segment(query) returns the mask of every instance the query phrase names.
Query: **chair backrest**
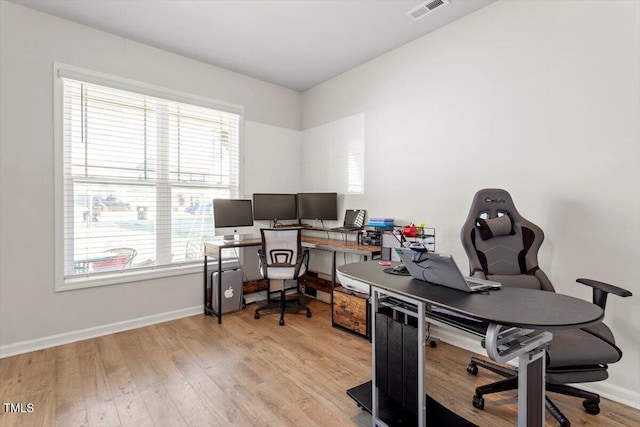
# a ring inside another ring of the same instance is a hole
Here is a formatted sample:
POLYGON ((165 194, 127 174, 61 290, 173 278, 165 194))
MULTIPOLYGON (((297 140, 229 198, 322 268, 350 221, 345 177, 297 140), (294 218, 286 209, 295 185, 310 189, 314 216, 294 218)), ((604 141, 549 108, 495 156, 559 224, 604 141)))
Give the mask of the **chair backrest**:
POLYGON ((301 229, 261 229, 262 244, 262 248, 260 252, 261 272, 266 278, 281 279, 293 279, 298 277, 305 272, 302 263, 302 258, 303 252, 301 242, 301 229))
POLYGON ((486 277, 492 280, 500 281, 503 285, 542 289, 553 291, 553 286, 545 274, 539 269, 537 257, 538 251, 544 239, 544 233, 538 226, 522 217, 516 208, 509 193, 501 189, 482 189, 475 194, 466 220, 461 231, 461 240, 470 262, 472 276, 486 277))
POLYGON ((261 229, 262 245, 263 254, 265 254, 267 265, 278 263, 281 264, 295 264, 298 256, 301 252, 301 229, 261 229))

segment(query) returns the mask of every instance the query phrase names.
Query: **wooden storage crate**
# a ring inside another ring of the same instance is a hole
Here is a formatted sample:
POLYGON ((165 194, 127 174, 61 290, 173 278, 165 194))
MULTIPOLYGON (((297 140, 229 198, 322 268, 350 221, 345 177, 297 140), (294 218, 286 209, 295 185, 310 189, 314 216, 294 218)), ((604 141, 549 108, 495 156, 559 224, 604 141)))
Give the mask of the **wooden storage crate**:
POLYGON ((369 324, 369 295, 348 289, 338 285, 333 292, 333 323, 366 337, 370 337, 369 324))

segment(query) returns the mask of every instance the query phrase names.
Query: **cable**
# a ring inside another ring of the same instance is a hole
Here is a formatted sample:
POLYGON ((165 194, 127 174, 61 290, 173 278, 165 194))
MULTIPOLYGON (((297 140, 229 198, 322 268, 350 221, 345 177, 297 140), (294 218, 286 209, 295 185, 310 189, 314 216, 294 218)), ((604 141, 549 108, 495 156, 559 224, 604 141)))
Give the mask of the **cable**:
POLYGON ((321 223, 321 227, 323 230, 324 228, 327 235, 327 239, 330 239, 330 235, 329 230, 327 230, 325 229, 324 220, 321 219, 320 221, 321 223))
POLYGON ((427 257, 427 252, 418 252, 414 251, 412 262, 422 269, 422 276, 423 280, 428 282, 428 281, 425 275, 425 271, 429 268, 430 268, 430 265, 428 265, 424 266, 420 264, 422 263, 429 260, 427 257), (416 255, 417 253, 417 257, 416 259, 416 255))

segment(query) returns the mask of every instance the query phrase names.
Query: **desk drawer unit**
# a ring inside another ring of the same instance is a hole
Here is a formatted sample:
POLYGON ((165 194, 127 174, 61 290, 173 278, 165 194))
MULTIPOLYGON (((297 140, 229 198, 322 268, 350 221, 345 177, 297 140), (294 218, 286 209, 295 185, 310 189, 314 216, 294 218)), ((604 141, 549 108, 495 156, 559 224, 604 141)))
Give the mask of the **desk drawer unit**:
POLYGON ((364 336, 369 337, 369 323, 368 319, 369 307, 369 295, 357 292, 338 286, 333 290, 333 320, 334 324, 338 325, 364 336))

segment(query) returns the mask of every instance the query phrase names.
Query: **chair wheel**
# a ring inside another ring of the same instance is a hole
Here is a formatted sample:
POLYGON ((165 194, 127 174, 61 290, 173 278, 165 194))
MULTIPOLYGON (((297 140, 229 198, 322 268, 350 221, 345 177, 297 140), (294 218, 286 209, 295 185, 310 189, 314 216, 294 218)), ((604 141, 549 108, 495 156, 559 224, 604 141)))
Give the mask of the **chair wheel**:
POLYGON ((474 407, 481 410, 484 409, 484 398, 480 397, 482 396, 474 395, 473 397, 472 404, 474 407))
POLYGON ((260 315, 257 311, 254 315, 255 320, 256 319, 259 319, 260 317, 260 315))
POLYGON ((279 325, 282 326, 286 323, 285 322, 284 319, 280 319, 279 321, 279 325))
POLYGON ((592 415, 596 415, 600 413, 599 402, 592 400, 587 399, 583 401, 583 406, 586 412, 592 415))
POLYGON ((431 341, 430 340, 429 345, 432 348, 436 348, 437 346, 437 342, 435 341, 431 341))
POLYGON ((466 366, 466 368, 467 372, 475 376, 476 375, 478 374, 478 367, 475 363, 471 363, 466 366))
POLYGON ((307 318, 311 318, 312 316, 311 312, 309 310, 306 314, 306 315, 307 318))

